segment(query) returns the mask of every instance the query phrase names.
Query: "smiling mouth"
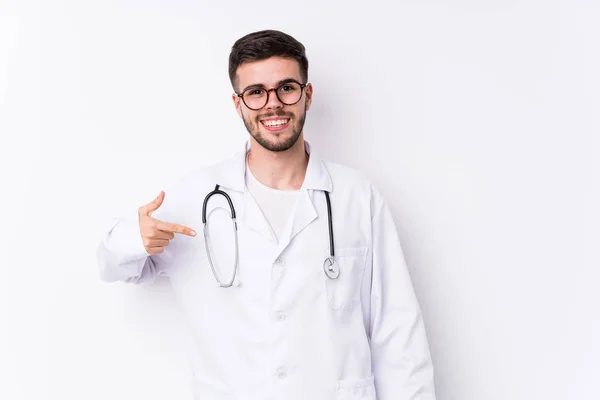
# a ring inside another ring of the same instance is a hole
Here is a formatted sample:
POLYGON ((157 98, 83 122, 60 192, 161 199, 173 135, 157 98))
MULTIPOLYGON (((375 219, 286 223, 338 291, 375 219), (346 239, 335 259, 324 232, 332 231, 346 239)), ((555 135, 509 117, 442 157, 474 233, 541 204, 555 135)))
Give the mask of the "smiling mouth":
POLYGON ((281 119, 261 120, 260 122, 267 130, 272 131, 280 131, 284 129, 289 125, 290 119, 288 118, 279 118, 281 119))

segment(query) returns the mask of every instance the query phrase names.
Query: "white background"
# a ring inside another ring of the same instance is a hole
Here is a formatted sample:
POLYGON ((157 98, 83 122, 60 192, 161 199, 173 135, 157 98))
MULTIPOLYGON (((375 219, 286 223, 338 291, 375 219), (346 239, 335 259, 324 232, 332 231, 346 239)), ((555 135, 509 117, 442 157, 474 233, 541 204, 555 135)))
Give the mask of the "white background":
POLYGON ((106 219, 128 213, 153 199, 170 181, 191 168, 228 157, 248 136, 232 105, 226 62, 233 41, 247 33, 266 28, 282 29, 306 44, 315 96, 305 127, 306 137, 324 157, 364 170, 387 198, 394 213, 425 320, 435 366, 438 400, 596 400, 600 398, 599 190, 600 122, 600 9, 597 1, 375 1, 350 3, 307 0, 300 2, 194 1, 190 0, 54 1, 0 1, 0 155, 2 231, 0 394, 1 399, 190 399, 184 330, 166 281, 147 288, 100 282, 94 254, 106 219))

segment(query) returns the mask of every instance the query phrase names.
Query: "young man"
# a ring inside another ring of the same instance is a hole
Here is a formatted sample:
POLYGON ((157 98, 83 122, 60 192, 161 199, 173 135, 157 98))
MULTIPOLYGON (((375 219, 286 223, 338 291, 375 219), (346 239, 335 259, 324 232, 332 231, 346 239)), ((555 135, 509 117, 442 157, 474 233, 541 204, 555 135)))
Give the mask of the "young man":
POLYGON ((134 218, 115 221, 97 250, 102 280, 149 283, 159 275, 167 275, 190 325, 195 345, 193 382, 196 399, 226 399, 321 400, 344 399, 383 400, 435 400, 433 370, 424 324, 390 211, 376 188, 356 170, 320 159, 303 137, 304 120, 311 104, 313 89, 308 80, 308 63, 303 45, 287 34, 271 30, 252 33, 236 41, 229 57, 229 75, 234 89, 233 102, 251 137, 235 157, 218 164, 190 172, 150 203, 139 208, 134 218), (218 204, 236 210, 234 224, 211 214, 218 204), (206 218, 208 234, 196 234, 191 228, 203 226, 206 218))

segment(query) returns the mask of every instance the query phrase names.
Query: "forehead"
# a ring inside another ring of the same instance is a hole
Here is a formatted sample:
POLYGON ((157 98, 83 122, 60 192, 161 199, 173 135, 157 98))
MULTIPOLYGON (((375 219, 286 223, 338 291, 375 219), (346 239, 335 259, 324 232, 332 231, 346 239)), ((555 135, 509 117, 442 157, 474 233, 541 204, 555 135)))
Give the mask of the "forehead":
POLYGON ((253 84, 261 84, 269 87, 274 85, 282 79, 291 78, 301 81, 300 70, 300 66, 297 60, 279 57, 272 57, 267 59, 258 61, 246 62, 240 65, 237 70, 237 76, 240 89, 253 84))

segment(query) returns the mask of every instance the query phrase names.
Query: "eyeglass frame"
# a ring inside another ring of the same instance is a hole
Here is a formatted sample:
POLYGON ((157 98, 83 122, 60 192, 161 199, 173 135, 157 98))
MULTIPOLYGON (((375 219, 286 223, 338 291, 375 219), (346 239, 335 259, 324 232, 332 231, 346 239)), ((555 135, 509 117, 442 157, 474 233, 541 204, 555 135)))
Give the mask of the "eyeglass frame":
POLYGON ((242 101, 247 108, 251 110, 256 111, 263 109, 267 105, 269 101, 270 92, 275 90, 276 97, 282 104, 290 106, 296 104, 300 101, 302 97, 303 91, 309 83, 301 83, 293 79, 289 79, 282 83, 278 86, 274 88, 267 89, 263 87, 259 87, 255 88, 251 87, 247 89, 240 93, 234 92, 242 101), (300 85, 301 94, 300 94, 299 98, 296 102, 288 104, 282 101, 279 96, 277 90, 283 86, 292 82, 300 85), (257 109, 252 108, 248 106, 243 97, 244 93, 250 90, 254 90, 258 88, 266 90, 267 97, 264 105, 257 109))

